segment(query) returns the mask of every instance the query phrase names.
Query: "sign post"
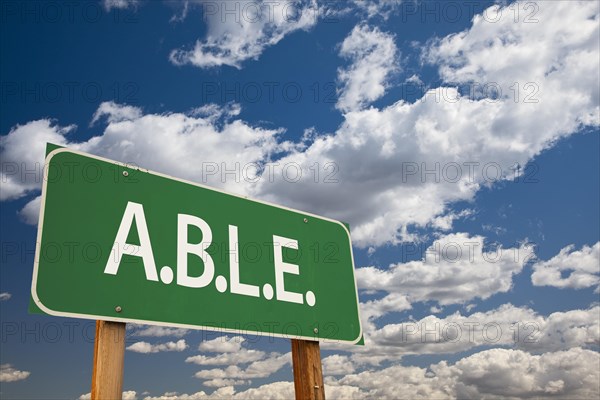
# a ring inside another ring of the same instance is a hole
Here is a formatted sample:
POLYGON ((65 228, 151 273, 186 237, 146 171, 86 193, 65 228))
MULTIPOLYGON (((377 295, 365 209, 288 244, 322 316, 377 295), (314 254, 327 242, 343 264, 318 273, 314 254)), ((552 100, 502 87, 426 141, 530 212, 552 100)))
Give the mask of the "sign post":
POLYGON ((296 399, 307 400, 325 400, 325 395, 322 372, 322 367, 319 342, 291 339, 295 393, 296 399))
POLYGON ((94 360, 91 390, 91 396, 92 400, 116 399, 121 399, 122 395, 122 386, 124 366, 125 338, 125 332, 126 324, 121 322, 97 321, 96 326, 94 353, 94 360))
POLYGON ((347 226, 340 222, 304 212, 227 193, 208 187, 70 149, 49 146, 47 151, 32 286, 32 311, 58 316, 98 320, 94 370, 94 390, 103 390, 104 382, 115 390, 121 381, 124 342, 106 342, 105 330, 122 329, 128 322, 224 332, 262 335, 293 340, 295 382, 309 384, 314 395, 324 395, 319 355, 319 342, 324 340, 350 344, 361 344, 362 334, 350 234, 347 226), (118 374, 105 379, 105 365, 120 367, 118 374))

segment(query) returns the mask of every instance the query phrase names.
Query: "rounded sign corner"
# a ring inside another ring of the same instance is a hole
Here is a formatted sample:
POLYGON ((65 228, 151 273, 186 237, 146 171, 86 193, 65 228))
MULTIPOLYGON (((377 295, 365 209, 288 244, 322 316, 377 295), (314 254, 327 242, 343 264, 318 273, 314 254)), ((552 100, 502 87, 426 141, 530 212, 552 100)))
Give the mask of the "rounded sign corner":
POLYGON ((348 238, 348 242, 351 243, 352 243, 351 239, 351 235, 350 231, 347 226, 347 225, 340 221, 336 220, 330 220, 336 223, 342 227, 348 238))
POLYGON ((45 163, 48 164, 54 156, 60 153, 65 152, 72 152, 74 151, 70 149, 65 147, 60 147, 51 151, 46 155, 45 159, 45 163))
POLYGON ((31 292, 31 296, 35 304, 40 310, 49 315, 56 316, 62 316, 62 313, 58 311, 53 310, 44 305, 40 299, 37 293, 37 280, 35 280, 33 286, 32 284, 31 292))
POLYGON ((358 336, 354 339, 347 342, 349 344, 353 345, 357 345, 362 340, 364 336, 363 335, 362 323, 359 316, 359 325, 358 336))

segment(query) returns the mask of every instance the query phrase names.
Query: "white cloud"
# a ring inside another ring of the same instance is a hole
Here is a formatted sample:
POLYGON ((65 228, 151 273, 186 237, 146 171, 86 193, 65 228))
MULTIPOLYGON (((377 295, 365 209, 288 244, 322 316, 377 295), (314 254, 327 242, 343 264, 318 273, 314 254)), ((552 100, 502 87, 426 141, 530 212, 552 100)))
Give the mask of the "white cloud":
POLYGON ((0 382, 13 382, 23 380, 29 377, 30 372, 26 371, 22 371, 15 369, 9 364, 0 364, 0 382))
POLYGON ((236 365, 231 365, 226 368, 222 369, 217 368, 198 371, 194 376, 200 379, 208 380, 223 379, 241 379, 241 380, 257 378, 265 378, 276 372, 285 366, 291 363, 291 353, 282 354, 278 353, 271 353, 269 356, 261 360, 252 362, 246 368, 241 368, 236 365))
POLYGON ((396 399, 399 393, 409 395, 411 399, 445 399, 452 398, 454 381, 449 377, 432 377, 425 368, 413 367, 407 367, 396 365, 384 369, 365 371, 355 374, 351 374, 338 379, 328 378, 324 388, 342 386, 349 388, 357 388, 358 392, 355 398, 364 399, 396 399))
POLYGON ((0 137, 0 157, 2 161, 2 170, 0 174, 2 185, 0 192, 0 201, 11 200, 22 197, 29 192, 41 188, 43 164, 46 142, 50 142, 59 145, 63 145, 67 143, 66 135, 74 130, 75 126, 60 127, 55 125, 48 118, 13 127, 8 134, 0 137))
POLYGON ((144 400, 195 400, 215 398, 215 396, 211 396, 207 395, 204 391, 201 391, 196 393, 190 394, 180 394, 177 392, 167 392, 162 395, 158 396, 148 396, 144 397, 144 400))
POLYGON ((244 400, 257 399, 273 400, 282 399, 288 399, 295 398, 293 383, 289 382, 275 382, 268 384, 255 388, 250 388, 243 392, 237 393, 233 396, 233 400, 244 399, 244 400))
POLYGON ((122 394, 122 400, 135 400, 137 399, 137 395, 136 391, 124 391, 122 394))
POLYGON ((512 346, 534 353, 562 350, 577 347, 596 346, 600 345, 600 307, 596 306, 587 310, 572 310, 565 312, 555 312, 546 317, 540 315, 527 307, 516 307, 510 304, 505 304, 494 310, 464 316, 457 312, 442 318, 431 315, 420 320, 386 325, 370 334, 365 338, 369 343, 372 353, 388 354, 389 359, 407 354, 443 354, 456 353, 483 346, 512 346))
POLYGON ((571 245, 564 248, 555 256, 549 260, 537 262, 533 265, 533 272, 531 277, 532 283, 536 286, 552 286, 560 288, 570 288, 577 289, 598 286, 600 283, 600 242, 592 246, 584 246, 579 250, 575 250, 575 246, 571 245), (563 277, 566 272, 569 275, 563 277))
MULTIPOLYGON (((179 49, 171 51, 170 60, 177 65, 191 64, 203 68, 217 67, 225 65, 241 68, 242 62, 251 59, 256 60, 263 52, 267 48, 276 44, 289 34, 298 30, 308 30, 316 23, 318 15, 318 8, 316 0, 304 0, 297 2, 278 2, 241 0, 233 3, 222 0, 211 2, 199 2, 203 9, 208 27, 207 37, 203 40, 197 40, 193 49, 179 49)), ((187 3, 185 7, 189 7, 192 3, 187 3)))
MULTIPOLYGON (((182 178, 230 190, 242 194, 247 194, 254 179, 254 171, 268 162, 271 154, 291 146, 288 142, 279 142, 276 137, 282 130, 263 129, 251 126, 241 120, 229 121, 229 117, 235 114, 235 107, 228 105, 225 109, 217 108, 204 109, 200 117, 195 109, 189 115, 180 113, 160 114, 143 114, 141 109, 108 102, 100 105, 95 115, 96 121, 101 115, 106 117, 107 125, 103 133, 84 142, 69 141, 66 136, 75 126, 61 127, 48 120, 38 120, 14 127, 7 135, 0 137, 0 156, 3 160, 1 201, 15 199, 33 191, 39 191, 43 180, 43 167, 46 142, 61 145, 161 172, 175 175, 182 178), (225 170, 237 169, 237 176, 226 179, 225 170)), ((34 199, 22 210, 21 215, 24 220, 33 224, 37 223, 40 199, 34 199)))
POLYGON ((139 4, 139 0, 102 0, 102 3, 104 8, 107 12, 113 9, 119 9, 136 8, 139 4))
POLYGON ((564 312, 555 312, 546 317, 539 318, 539 335, 531 330, 531 326, 521 330, 520 335, 521 340, 517 344, 521 349, 537 353, 547 351, 563 350, 572 347, 592 347, 600 345, 600 307, 596 306, 586 310, 571 310, 564 312), (534 338, 537 340, 528 340, 534 338))
POLYGON ((368 18, 379 17, 386 19, 390 16, 391 13, 395 12, 402 2, 404 0, 353 0, 354 5, 360 10, 366 12, 368 18))
POLYGON ((405 84, 406 83, 412 84, 418 87, 419 86, 424 86, 424 82, 421 79, 417 74, 414 74, 405 80, 405 84))
MULTIPOLYGON (((480 352, 461 359, 452 365, 444 361, 431 365, 427 368, 394 365, 384 368, 364 371, 337 378, 330 376, 325 378, 326 398, 363 399, 397 399, 399 394, 412 399, 446 399, 469 398, 506 399, 518 398, 522 399, 551 397, 561 399, 586 398, 597 398, 599 394, 600 371, 596 367, 600 361, 600 356, 598 352, 576 348, 564 351, 552 352, 541 355, 533 355, 520 350, 500 349, 492 349, 480 352)), ((223 387, 212 393, 199 392, 192 394, 181 394, 167 393, 158 397, 147 397, 146 400, 180 400, 230 398, 235 400, 256 398, 267 399, 294 398, 293 382, 274 382, 236 393, 233 387, 223 387)))
POLYGON ((251 388, 242 392, 236 393, 234 388, 230 386, 223 387, 209 394, 202 391, 191 394, 166 393, 161 396, 144 398, 144 400, 193 400, 216 399, 247 400, 255 399, 274 400, 294 398, 294 390, 293 383, 289 382, 272 382, 256 388, 251 388))
POLYGON ((5 301, 9 300, 12 296, 10 293, 6 292, 2 292, 1 294, 0 292, 0 301, 5 301))
POLYGON ((172 351, 181 352, 188 348, 185 340, 181 339, 176 342, 169 342, 157 344, 151 344, 147 342, 137 342, 127 347, 126 349, 134 352, 147 354, 146 353, 170 352, 172 351))
POLYGON ((211 121, 216 121, 220 118, 227 120, 231 119, 233 117, 238 116, 241 112, 241 104, 232 102, 224 105, 220 105, 213 103, 206 104, 200 107, 194 108, 190 114, 194 116, 207 118, 211 121))
POLYGON ((101 118, 106 117, 108 123, 114 123, 134 120, 140 118, 142 115, 141 109, 137 107, 117 104, 111 101, 112 102, 102 102, 94 114, 90 125, 92 125, 99 121, 101 118))
POLYGON ((211 379, 213 380, 208 380, 203 382, 203 386, 204 385, 208 387, 219 387, 236 386, 249 384, 251 381, 240 380, 230 379, 211 379))
POLYGON ((443 310, 443 308, 435 306, 431 306, 433 307, 430 307, 430 312, 433 314, 438 314, 442 312, 443 310))
POLYGON ((460 398, 471 397, 480 398, 487 395, 491 398, 536 398, 550 396, 566 399, 579 398, 596 398, 600 395, 599 386, 600 378, 598 368, 592 367, 600 362, 600 358, 597 352, 576 348, 565 351, 537 355, 533 355, 517 350, 494 349, 485 351, 463 359, 450 368, 451 373, 460 375, 456 387, 456 396, 460 398))
POLYGON ((398 293, 391 293, 380 299, 360 303, 360 316, 362 320, 362 325, 364 333, 370 332, 375 329, 375 320, 391 312, 400 312, 406 310, 411 309, 411 305, 406 296, 398 293))
POLYGON ((226 353, 234 353, 240 351, 242 348, 242 343, 246 340, 241 336, 235 336, 231 337, 227 336, 223 336, 214 339, 202 342, 199 346, 198 350, 203 352, 226 353))
POLYGON ((425 256, 422 260, 393 264, 386 270, 370 267, 359 268, 356 272, 357 285, 362 289, 381 290, 407 296, 410 302, 435 300, 442 305, 461 303, 477 298, 486 299, 496 293, 505 292, 511 289, 513 275, 520 273, 526 261, 533 256, 533 249, 526 244, 512 248, 498 247, 492 250, 486 250, 483 236, 471 236, 465 233, 454 233, 441 236, 425 251, 425 256))
POLYGON ((32 225, 36 225, 39 220, 39 215, 41 204, 41 196, 36 196, 25 205, 18 213, 18 214, 22 221, 28 224, 32 225))
POLYGON ((335 354, 324 358, 322 360, 323 375, 327 376, 330 375, 344 375, 354 373, 355 369, 348 356, 335 354))
MULTIPOLYGON (((226 180, 224 174, 225 168, 241 170, 248 165, 263 164, 268 160, 272 152, 280 150, 288 144, 278 142, 277 136, 283 130, 269 130, 251 126, 241 120, 217 122, 212 114, 199 117, 179 113, 163 114, 148 114, 116 122, 109 122, 103 134, 79 145, 82 150, 101 155, 109 155, 115 159, 130 162, 161 172, 167 171, 179 177, 231 190, 241 194, 245 193, 251 179, 241 179, 241 171, 236 177, 226 180), (217 169, 212 174, 209 166, 217 169), (150 134, 153 140, 148 140, 150 134), (148 154, 154 155, 149 159, 148 154)), ((214 114, 223 115, 221 110, 215 109, 214 114)))
POLYGON ((175 337, 183 337, 189 333, 189 329, 167 327, 161 326, 152 326, 138 325, 128 324, 127 327, 132 330, 133 336, 142 337, 166 337, 170 336, 175 337))
POLYGON ((395 44, 393 35, 380 31, 377 27, 373 28, 366 25, 357 25, 341 44, 340 51, 341 56, 350 60, 352 64, 346 68, 339 68, 338 73, 338 79, 343 86, 339 91, 339 96, 337 108, 345 112, 360 109, 384 95, 387 81, 393 73, 399 70, 397 55, 398 51, 395 44))
POLYGON ((199 347, 200 351, 220 354, 209 356, 202 354, 186 358, 186 362, 204 366, 227 365, 224 369, 218 368, 201 370, 194 375, 198 378, 204 380, 203 385, 215 387, 235 386, 249 383, 248 379, 267 377, 291 362, 291 353, 284 354, 276 353, 267 353, 263 351, 243 348, 242 343, 246 340, 240 336, 224 336, 208 341, 202 342, 199 347), (243 368, 239 366, 244 364, 250 364, 243 368))
POLYGON ((600 57, 598 39, 598 2, 543 2, 538 4, 543 23, 515 23, 510 8, 503 9, 502 20, 494 24, 476 17, 473 27, 462 33, 449 36, 429 45, 426 60, 440 65, 440 72, 447 84, 430 91, 414 103, 399 102, 381 109, 370 108, 345 114, 345 121, 334 134, 317 138, 306 150, 293 152, 279 161, 283 164, 295 162, 302 167, 302 179, 292 183, 280 178, 271 184, 264 183, 260 192, 273 201, 347 221, 352 225, 354 243, 362 247, 412 240, 408 228, 424 227, 447 213, 451 203, 471 200, 480 188, 514 176, 514 164, 523 165, 562 138, 579 131, 583 125, 598 126, 599 85, 597 71, 600 57), (496 81, 503 89, 503 95, 496 100, 480 96, 461 95, 454 84, 468 82, 473 79, 482 84, 496 81), (311 169, 316 163, 335 166, 337 183, 315 182, 311 169), (516 102, 510 88, 516 80, 521 86, 521 98, 516 102), (533 96, 537 103, 525 102, 524 95, 539 89, 533 96))
POLYGON ((599 29, 598 24, 598 4, 585 1, 559 1, 539 4, 532 17, 531 4, 526 1, 519 1, 509 6, 493 5, 482 14, 474 16, 472 27, 467 31, 447 36, 432 43, 425 55, 426 60, 439 66, 439 72, 446 82, 464 83, 473 81, 481 83, 494 82, 499 84, 504 94, 510 96, 509 86, 515 83, 535 82, 539 85, 541 98, 538 106, 531 106, 542 113, 544 117, 549 116, 558 104, 564 105, 571 101, 577 102, 563 110, 564 116, 555 116, 553 120, 570 127, 579 122, 598 124, 598 116, 593 114, 598 110, 599 99, 597 86, 587 87, 598 82, 598 77, 594 75, 587 77, 576 73, 593 72, 598 66, 599 29), (582 112, 577 112, 577 107, 583 107, 582 112), (516 13, 523 17, 515 20, 516 13))
MULTIPOLYGON (((123 391, 122 394, 122 400, 135 400, 139 397, 137 397, 137 392, 135 391, 123 391)), ((90 400, 91 398, 91 393, 86 393, 88 394, 83 394, 77 398, 79 399, 77 400, 90 400)))
POLYGON ((553 397, 562 399, 583 398, 598 398, 600 374, 596 366, 600 360, 599 354, 594 351, 575 348, 565 351, 534 355, 519 350, 495 349, 483 351, 462 359, 450 366, 444 361, 432 365, 428 368, 408 367, 397 365, 378 370, 366 371, 356 374, 348 375, 339 379, 329 378, 326 383, 326 388, 341 385, 347 390, 353 387, 358 390, 355 398, 376 399, 396 399, 399 393, 410 394, 410 398, 419 399, 481 398, 492 399, 553 397))
MULTIPOLYGON (((120 111, 122 107, 101 106, 108 114, 108 125, 102 134, 84 143, 68 142, 64 135, 73 127, 62 128, 47 120, 34 121, 15 128, 1 139, 0 156, 10 162, 42 163, 44 142, 50 141, 126 162, 134 162, 146 168, 349 222, 353 228, 353 242, 362 248, 416 239, 410 228, 433 226, 446 231, 454 218, 445 218, 454 202, 472 200, 479 189, 499 179, 509 179, 514 173, 511 167, 517 163, 523 165, 562 138, 579 131, 583 125, 598 125, 598 23, 598 2, 542 2, 538 4, 544 23, 515 23, 510 9, 503 9, 502 19, 494 24, 477 17, 470 30, 430 43, 425 59, 439 65, 442 76, 447 82, 477 79, 483 83, 495 81, 508 93, 516 78, 520 83, 534 82, 538 86, 537 103, 528 103, 503 95, 499 100, 462 95, 452 86, 434 89, 414 103, 399 102, 381 109, 372 108, 346 113, 344 122, 334 134, 317 137, 309 147, 280 142, 276 136, 281 130, 260 129, 239 120, 213 124, 211 119, 178 113, 157 115, 120 111), (202 162, 248 165, 251 161, 264 164, 273 154, 287 151, 272 172, 275 180, 262 179, 254 186, 243 180, 222 182, 220 174, 205 176, 202 162), (285 180, 284 168, 292 163, 303 171, 299 181, 285 180), (319 181, 314 180, 315 162, 323 170, 319 181), (334 181, 323 181, 332 172, 334 181)), ((39 188, 40 181, 4 171, 2 199, 14 199, 39 188)))
POLYGON ((186 358, 186 362, 194 363, 198 365, 221 365, 244 364, 264 359, 266 354, 262 351, 249 349, 241 349, 235 352, 222 353, 215 356, 197 355, 186 358))
MULTIPOLYGON (((432 314, 416 321, 410 316, 407 321, 400 323, 387 323, 378 328, 375 324, 375 318, 370 319, 368 324, 363 322, 365 346, 356 346, 351 348, 328 342, 323 343, 324 349, 348 353, 353 368, 357 369, 361 366, 370 365, 380 366, 384 361, 394 361, 400 359, 405 355, 442 354, 453 354, 483 347, 494 347, 501 346, 518 348, 533 353, 562 350, 574 347, 594 347, 600 345, 600 308, 595 306, 585 310, 574 310, 553 313, 548 316, 542 316, 527 307, 517 307, 510 304, 504 304, 496 309, 465 315, 457 312, 442 318, 432 314)), ((361 315, 365 307, 361 303, 361 315)))

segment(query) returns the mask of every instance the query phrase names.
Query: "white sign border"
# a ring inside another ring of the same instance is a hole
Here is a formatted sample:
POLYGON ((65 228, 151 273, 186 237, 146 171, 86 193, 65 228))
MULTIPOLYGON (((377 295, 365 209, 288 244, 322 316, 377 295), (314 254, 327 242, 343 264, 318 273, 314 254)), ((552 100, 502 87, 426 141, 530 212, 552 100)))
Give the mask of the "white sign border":
POLYGON ((363 337, 362 321, 360 315, 360 307, 355 272, 354 258, 350 233, 347 227, 339 221, 264 201, 253 199, 190 181, 145 169, 133 168, 126 164, 65 147, 61 147, 50 152, 45 159, 45 169, 49 165, 52 158, 60 153, 67 152, 109 163, 126 168, 139 170, 157 176, 210 190, 251 201, 257 203, 270 206, 338 224, 342 226, 348 237, 352 266, 352 273, 357 303, 357 309, 359 328, 359 336, 353 341, 337 339, 321 338, 310 336, 289 335, 271 332, 269 333, 203 326, 136 319, 74 313, 51 310, 41 302, 37 294, 37 281, 45 207, 47 179, 43 177, 41 200, 37 236, 31 291, 32 297, 36 305, 45 313, 54 316, 119 322, 163 326, 199 330, 206 330, 226 333, 276 337, 287 339, 297 339, 315 341, 326 343, 340 343, 357 344, 363 337))

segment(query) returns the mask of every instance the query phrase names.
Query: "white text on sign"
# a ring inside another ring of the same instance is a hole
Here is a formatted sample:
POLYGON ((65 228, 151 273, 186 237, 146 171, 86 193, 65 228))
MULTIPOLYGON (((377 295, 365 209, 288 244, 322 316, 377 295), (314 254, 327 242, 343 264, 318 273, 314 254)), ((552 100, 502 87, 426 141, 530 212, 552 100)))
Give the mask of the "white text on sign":
MULTIPOLYGON (((212 230, 204 220, 196 216, 185 214, 177 214, 177 253, 176 284, 192 288, 205 288, 215 280, 216 289, 222 293, 227 290, 228 282, 224 276, 215 276, 215 266, 211 255, 206 251, 212 242, 212 230), (203 260, 204 270, 200 276, 190 276, 188 266, 188 254, 196 255, 203 260), (189 243, 188 234, 188 226, 199 228, 202 234, 202 240, 198 243, 189 243)), ((159 281, 156 265, 143 206, 134 202, 128 202, 115 238, 111 253, 116 256, 110 256, 104 270, 106 274, 117 275, 123 254, 140 257, 143 263, 146 277, 148 281, 159 281), (140 245, 126 243, 130 231, 135 220, 140 245)), ((275 282, 275 291, 270 283, 264 284, 262 288, 263 295, 268 301, 274 298, 279 301, 301 304, 315 305, 316 299, 313 291, 307 291, 305 295, 285 289, 284 278, 286 274, 300 275, 299 265, 283 262, 283 247, 298 250, 298 241, 273 234, 273 251, 275 282)), ((231 293, 245 296, 260 297, 260 286, 240 282, 240 274, 238 236, 238 226, 228 224, 229 248, 229 288, 231 293)), ((173 270, 168 266, 163 266, 160 271, 160 280, 166 284, 170 284, 174 278, 173 270)))

